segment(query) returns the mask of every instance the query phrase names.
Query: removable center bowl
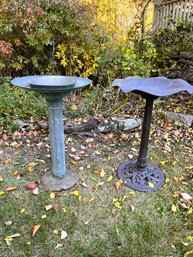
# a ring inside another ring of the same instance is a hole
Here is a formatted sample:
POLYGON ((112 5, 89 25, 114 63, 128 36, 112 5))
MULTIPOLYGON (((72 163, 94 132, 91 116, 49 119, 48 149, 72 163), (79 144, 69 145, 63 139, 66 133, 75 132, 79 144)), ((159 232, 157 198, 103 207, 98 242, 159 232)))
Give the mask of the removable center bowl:
POLYGON ((52 76, 46 75, 48 76, 40 76, 32 78, 29 82, 30 87, 35 89, 44 90, 60 90, 63 88, 69 88, 74 87, 76 83, 76 79, 70 77, 64 76, 52 76))

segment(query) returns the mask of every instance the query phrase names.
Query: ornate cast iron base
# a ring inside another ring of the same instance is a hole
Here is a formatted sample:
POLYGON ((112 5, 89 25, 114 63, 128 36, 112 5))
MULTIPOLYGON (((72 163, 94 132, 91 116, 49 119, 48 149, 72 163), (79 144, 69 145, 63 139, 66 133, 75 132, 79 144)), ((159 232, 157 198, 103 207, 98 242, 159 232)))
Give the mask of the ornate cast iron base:
POLYGON ((135 190, 140 191, 149 192, 147 191, 152 191, 155 189, 161 188, 164 184, 165 180, 165 177, 163 173, 159 167, 153 164, 149 163, 148 164, 143 171, 139 170, 137 166, 137 161, 135 160, 131 160, 120 164, 120 165, 117 170, 117 174, 118 178, 122 180, 125 185, 135 190))

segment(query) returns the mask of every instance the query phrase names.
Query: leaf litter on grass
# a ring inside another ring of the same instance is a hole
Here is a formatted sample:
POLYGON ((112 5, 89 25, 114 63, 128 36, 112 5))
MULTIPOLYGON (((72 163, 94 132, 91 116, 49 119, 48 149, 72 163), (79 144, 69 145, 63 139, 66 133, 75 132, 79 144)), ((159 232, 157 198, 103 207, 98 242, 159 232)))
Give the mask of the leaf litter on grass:
MULTIPOLYGON (((13 231, 20 227, 22 231, 17 234, 23 234, 22 238, 18 236, 17 243, 22 245, 23 237, 27 243, 31 240, 29 235, 33 235, 33 240, 45 234, 49 240, 53 239, 56 250, 62 248, 63 244, 52 238, 52 231, 57 230, 60 239, 65 238, 65 247, 77 252, 82 248, 89 254, 93 255, 99 241, 102 248, 104 245, 103 238, 108 239, 110 243, 106 243, 106 256, 112 254, 125 256, 125 252, 131 252, 135 257, 142 256, 137 254, 133 248, 138 249, 139 253, 143 249, 144 257, 149 256, 148 251, 141 243, 143 239, 140 234, 146 238, 146 242, 153 254, 151 246, 152 241, 145 232, 150 231, 154 238, 155 246, 161 239, 171 256, 178 252, 191 256, 191 249, 185 249, 187 243, 185 239, 191 234, 190 225, 192 221, 191 215, 192 207, 192 166, 192 129, 167 123, 159 118, 152 127, 149 151, 151 161, 156 162, 162 166, 167 174, 168 180, 164 188, 149 194, 142 194, 132 191, 123 185, 122 181, 117 180, 115 173, 112 168, 116 169, 119 163, 129 158, 135 158, 138 152, 140 132, 133 132, 126 135, 113 133, 101 136, 100 140, 93 138, 83 138, 76 136, 70 136, 69 147, 71 154, 69 161, 78 172, 82 180, 75 188, 66 192, 65 197, 63 193, 49 192, 42 191, 34 196, 26 190, 24 182, 20 184, 20 180, 12 182, 6 178, 16 178, 13 176, 15 169, 13 163, 17 163, 17 170, 21 171, 19 177, 24 181, 37 181, 47 166, 44 159, 49 153, 49 148, 45 146, 49 142, 42 142, 42 136, 47 137, 46 133, 42 134, 38 131, 24 132, 20 140, 25 140, 17 149, 18 155, 9 154, 9 150, 16 149, 12 143, 13 138, 9 135, 5 136, 2 145, 7 150, 6 157, 2 158, 1 190, 3 199, 11 201, 10 197, 14 197, 20 205, 20 210, 30 224, 28 230, 25 225, 18 221, 14 225, 13 231), (26 143, 29 149, 36 149, 31 157, 25 154, 25 159, 19 160, 26 143), (176 247, 172 249, 167 242, 167 235, 165 241, 160 237, 165 233, 164 230, 168 232, 170 238, 169 242, 176 247), (159 220, 160 232, 151 231, 151 226, 159 220), (42 162, 33 161, 41 154, 41 149, 45 152, 40 158, 42 162), (67 233, 62 228, 65 219, 67 233), (111 242, 115 242, 119 247, 113 248, 111 242), (173 193, 180 191, 177 197, 173 197, 173 193), (181 232, 178 227, 179 220, 182 225, 181 232), (81 239, 77 242, 79 231, 81 232, 81 239), (15 190, 6 191, 5 189, 15 187, 15 190), (127 244, 129 236, 132 248, 127 244), (174 233, 169 232, 174 230, 172 224, 176 225, 174 233), (68 238, 73 241, 69 245, 68 238), (167 199, 163 200, 165 193, 167 199), (184 152, 179 154, 179 149, 184 152), (30 221, 30 215, 34 218, 30 221), (140 244, 140 250, 136 243, 140 244), (166 216, 167 223, 163 217, 166 216), (25 227, 24 232, 21 226, 25 227), (75 154, 79 157, 74 158, 75 154), (143 203, 146 209, 144 211, 143 203)), ((157 244, 158 251, 165 251, 161 244, 157 244)), ((6 213, 5 222, 10 216, 6 213)), ((33 248, 33 244, 29 243, 29 247, 33 248)), ((52 250, 47 244, 48 250, 52 250)), ((14 240, 9 239, 14 244, 14 240)), ((13 235, 17 233, 9 233, 13 235)))

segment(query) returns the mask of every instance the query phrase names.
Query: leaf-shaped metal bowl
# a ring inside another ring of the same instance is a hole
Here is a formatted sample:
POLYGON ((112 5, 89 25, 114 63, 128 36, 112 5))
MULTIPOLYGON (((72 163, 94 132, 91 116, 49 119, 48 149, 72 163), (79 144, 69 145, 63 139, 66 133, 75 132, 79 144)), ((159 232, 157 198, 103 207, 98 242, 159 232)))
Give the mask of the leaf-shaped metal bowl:
POLYGON ((113 82, 112 86, 118 86, 124 93, 128 93, 129 92, 134 91, 138 93, 142 92, 148 94, 159 97, 167 96, 178 93, 184 91, 188 91, 191 95, 193 92, 193 87, 189 83, 184 80, 180 79, 168 79, 165 77, 145 78, 127 77, 123 79, 115 79, 113 82))

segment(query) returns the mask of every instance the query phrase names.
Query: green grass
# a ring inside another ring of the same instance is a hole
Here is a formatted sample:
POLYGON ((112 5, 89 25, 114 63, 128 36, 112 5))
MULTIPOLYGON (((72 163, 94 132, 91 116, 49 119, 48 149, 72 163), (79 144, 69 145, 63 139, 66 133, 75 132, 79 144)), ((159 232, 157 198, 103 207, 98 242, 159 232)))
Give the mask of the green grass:
MULTIPOLYGON (((130 194, 131 189, 124 187, 117 192, 114 185, 117 179, 114 170, 120 162, 126 160, 129 148, 125 147, 108 149, 101 144, 94 142, 100 145, 101 155, 94 159, 95 152, 91 148, 88 156, 73 164, 68 160, 68 165, 79 172, 80 182, 72 189, 68 191, 62 196, 51 199, 50 194, 39 185, 40 194, 36 196, 21 183, 13 183, 13 171, 21 171, 23 181, 38 181, 42 174, 50 167, 49 160, 46 156, 48 150, 43 146, 40 151, 37 146, 24 146, 13 152, 8 151, 6 155, 1 157, 1 161, 11 157, 11 162, 6 165, 1 163, 1 175, 6 179, 0 183, 0 191, 4 191, 9 186, 17 185, 18 187, 15 191, 7 192, 0 197, 0 236, 0 256, 31 256, 92 257, 122 256, 132 257, 185 256, 185 253, 192 250, 192 243, 186 239, 192 232, 192 214, 188 215, 187 210, 178 208, 179 199, 173 196, 174 192, 180 190, 192 194, 192 181, 188 181, 186 168, 193 164, 192 156, 187 152, 176 152, 175 158, 180 158, 181 162, 175 165, 171 164, 171 156, 165 153, 160 153, 159 149, 150 146, 150 156, 156 156, 156 162, 166 160, 168 164, 163 167, 166 175, 170 180, 162 189, 149 193, 142 193, 138 192, 134 195, 130 194), (30 173, 26 166, 37 158, 44 159, 46 164, 41 163, 30 173), (61 208, 57 213, 53 209, 46 211, 45 205, 59 203, 61 208), (113 198, 125 198, 121 205, 121 209, 114 208, 113 198), (12 241, 9 247, 4 238, 17 233, 21 235, 12 241), (35 236, 31 238, 31 231, 36 224, 41 224, 41 227, 35 236), (68 236, 65 240, 60 239, 60 229, 67 231, 68 236), (103 178, 93 171, 104 168, 105 174, 103 178), (82 202, 77 197, 71 194, 72 190, 77 190, 82 197, 82 202), (172 178, 184 176, 184 180, 177 182, 172 178), (93 190, 99 182, 104 182, 97 191, 93 190), (12 226, 7 226, 3 223, 9 220, 13 221, 12 226), (177 206, 177 212, 171 212, 172 204, 177 206), (85 189, 81 184, 83 179, 89 187, 85 189), (59 230, 59 235, 54 234, 53 230, 59 230), (20 213, 22 208, 26 208, 26 212, 20 213), (118 154, 111 153, 118 148, 118 154), (46 219, 42 219, 42 215, 47 215, 46 219), (65 214, 62 208, 66 208, 67 212, 65 214), (113 180, 107 181, 111 175, 113 180), (82 172, 78 169, 83 166, 82 172), (188 243, 187 247, 182 243, 188 243), (111 156, 111 161, 107 156, 111 156), (21 164, 16 164, 21 160, 21 164)), ((80 142, 78 138, 74 137, 70 145, 79 150, 80 144, 88 146, 86 142, 80 142)))

